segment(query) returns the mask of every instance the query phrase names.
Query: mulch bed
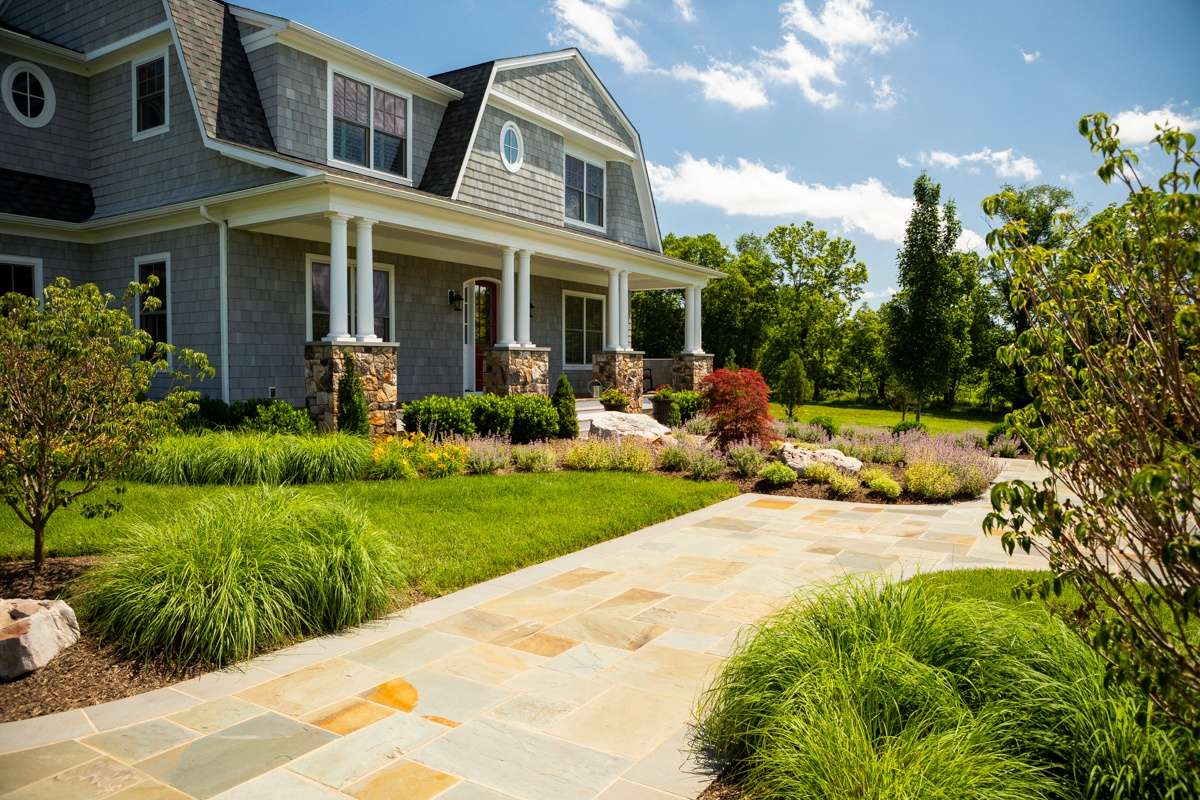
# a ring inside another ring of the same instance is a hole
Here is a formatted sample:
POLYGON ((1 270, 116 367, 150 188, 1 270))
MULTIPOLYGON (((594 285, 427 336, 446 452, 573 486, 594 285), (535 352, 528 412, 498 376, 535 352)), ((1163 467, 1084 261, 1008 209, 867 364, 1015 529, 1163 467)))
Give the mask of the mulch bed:
POLYGON ((724 781, 719 778, 711 784, 699 795, 698 800, 738 800, 743 796, 741 790, 733 784, 724 781))
MULTIPOLYGON (((115 700, 163 687, 204 672, 204 669, 181 670, 160 664, 123 658, 111 647, 101 644, 83 624, 80 641, 65 650, 44 667, 10 682, 0 682, 0 722, 19 720, 115 700)), ((98 556, 47 559, 40 574, 33 573, 30 562, 0 562, 0 597, 15 598, 51 599, 62 596, 68 583, 100 560, 98 556)))

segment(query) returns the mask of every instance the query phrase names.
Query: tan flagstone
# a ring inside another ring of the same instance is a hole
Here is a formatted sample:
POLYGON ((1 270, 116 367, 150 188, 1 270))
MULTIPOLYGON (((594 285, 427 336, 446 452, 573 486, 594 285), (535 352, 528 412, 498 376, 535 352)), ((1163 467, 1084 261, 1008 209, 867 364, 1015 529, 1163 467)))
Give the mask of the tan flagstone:
POLYGON ((625 616, 631 616, 669 596, 665 593, 641 588, 631 588, 605 601, 594 607, 592 611, 603 611, 621 614, 625 616))
POLYGON ((244 691, 239 696, 244 699, 262 706, 293 716, 299 716, 336 701, 348 698, 368 687, 382 682, 385 674, 368 666, 343 659, 330 659, 292 673, 244 691))
POLYGON ((266 709, 237 697, 225 697, 206 702, 181 712, 171 715, 167 718, 202 733, 208 733, 226 728, 257 715, 264 713, 266 709))
POLYGON ((700 653, 653 645, 649 645, 631 656, 605 669, 598 677, 647 691, 656 690, 673 694, 682 694, 691 699, 698 687, 704 686, 715 674, 724 658, 704 653, 700 653))
POLYGON ((374 723, 394 713, 394 709, 356 698, 351 698, 317 710, 303 717, 304 721, 339 735, 346 735, 374 723))
POLYGON ((509 647, 515 643, 532 635, 543 629, 545 625, 539 622, 526 621, 513 628, 503 632, 490 640, 490 643, 498 646, 509 647))
POLYGON ((97 752, 75 741, 69 740, 0 756, 0 795, 54 774, 59 771, 88 761, 98 756, 97 752))
POLYGON ((617 615, 600 612, 589 612, 574 616, 550 628, 549 633, 579 640, 632 651, 636 650, 662 633, 666 631, 665 627, 648 622, 625 619, 617 615))
POLYGON ((395 714, 382 720, 336 740, 292 763, 287 767, 292 771, 325 785, 340 789, 356 782, 442 734, 447 728, 413 714, 395 714))
POLYGON ((397 763, 380 770, 346 789, 347 793, 360 800, 427 800, 438 795, 462 779, 415 762, 402 760, 397 763))
POLYGON ((666 628, 673 628, 720 636, 724 635, 737 627, 736 623, 730 620, 702 614, 683 611, 675 611, 661 607, 654 607, 639 614, 634 618, 636 621, 656 624, 666 628))
POLYGON ((729 619, 745 623, 754 622, 778 610, 787 604, 787 600, 780 598, 739 591, 713 603, 703 611, 707 615, 729 619))
POLYGON ((124 728, 116 729, 84 738, 83 743, 104 753, 125 764, 130 764, 197 737, 199 733, 164 719, 154 719, 124 728))
POLYGON ((594 604, 594 599, 582 594, 554 590, 543 586, 532 586, 514 592, 483 604, 481 608, 499 614, 507 615, 523 620, 531 620, 551 625, 584 610, 594 604))
POLYGON ((675 611, 698 613, 704 610, 713 601, 709 599, 689 596, 677 595, 668 597, 654 607, 675 611))
POLYGON ((764 499, 766 498, 753 501, 747 505, 753 508, 761 508, 777 510, 784 510, 789 509, 797 504, 797 501, 792 500, 772 499, 764 499))
POLYGON ((166 785, 153 781, 146 780, 134 786, 129 787, 109 796, 106 800, 189 800, 188 796, 166 785))
POLYGON ((553 589, 566 590, 575 589, 612 573, 610 571, 600 570, 583 567, 579 567, 541 582, 539 585, 553 589))
POLYGON ((414 629, 346 654, 345 659, 366 665, 392 675, 403 674, 420 668, 428 663, 474 645, 474 640, 464 637, 422 628, 414 629))
POLYGON ((570 741, 606 752, 635 759, 646 755, 667 736, 689 718, 690 703, 675 696, 666 696, 625 686, 615 686, 576 711, 560 719, 548 728, 549 732, 570 741))
POLYGON ((428 626, 432 629, 467 637, 480 641, 489 641, 516 627, 521 621, 515 618, 478 609, 471 608, 428 626))
POLYGON ((134 769, 107 756, 103 756, 65 770, 50 777, 24 787, 5 796, 5 800, 96 800, 140 783, 145 777, 134 769))
POLYGON ((510 645, 514 649, 548 657, 556 656, 577 645, 579 641, 545 631, 540 631, 510 645))
POLYGON ((519 673, 537 666, 546 661, 545 657, 512 648, 489 643, 481 643, 473 647, 461 651, 429 664, 426 668, 437 670, 482 683, 498 685, 519 673))

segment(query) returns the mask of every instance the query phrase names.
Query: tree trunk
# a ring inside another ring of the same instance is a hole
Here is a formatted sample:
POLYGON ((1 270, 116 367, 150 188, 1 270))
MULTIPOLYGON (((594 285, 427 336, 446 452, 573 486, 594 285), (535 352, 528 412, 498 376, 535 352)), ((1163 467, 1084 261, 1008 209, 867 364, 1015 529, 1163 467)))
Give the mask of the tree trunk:
POLYGON ((33 521, 34 547, 34 551, 33 568, 35 572, 40 572, 42 568, 44 560, 44 541, 45 521, 36 517, 33 521))
POLYGON ((922 407, 922 402, 919 398, 916 403, 915 414, 915 421, 919 423, 921 421, 922 407))

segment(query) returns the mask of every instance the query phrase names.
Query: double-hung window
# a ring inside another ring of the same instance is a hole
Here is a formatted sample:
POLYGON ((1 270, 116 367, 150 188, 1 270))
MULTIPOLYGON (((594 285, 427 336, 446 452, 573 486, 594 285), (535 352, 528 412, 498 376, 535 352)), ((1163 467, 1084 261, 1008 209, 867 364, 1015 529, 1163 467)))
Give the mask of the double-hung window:
POLYGON ((167 55, 163 52, 133 63, 132 87, 133 95, 133 135, 135 139, 142 138, 166 131, 169 127, 169 89, 167 55))
POLYGON ((604 194, 605 180, 604 167, 566 153, 564 167, 564 184, 565 188, 564 207, 566 220, 598 228, 604 228, 604 194))
MULTIPOLYGON (((319 341, 330 332, 330 266, 327 261, 309 257, 309 265, 308 340, 319 341)), ((392 341, 394 337, 392 321, 393 315, 393 272, 390 267, 377 266, 373 269, 372 296, 370 300, 374 306, 374 334, 383 341, 392 341)), ((357 336, 357 304, 361 299, 357 297, 356 264, 351 264, 348 281, 350 294, 348 308, 350 333, 357 336)))
POLYGON ((563 302, 564 310, 563 325, 564 353, 564 367, 590 367, 593 353, 602 351, 604 337, 605 301, 602 297, 572 293, 565 293, 563 302))
POLYGON ((149 333, 155 343, 170 343, 169 264, 169 256, 162 254, 138 258, 135 262, 135 277, 139 283, 148 284, 152 276, 157 279, 156 285, 148 288, 147 292, 135 299, 135 318, 139 328, 149 333), (158 301, 153 309, 148 310, 144 307, 147 297, 153 297, 158 301))
POLYGON ((408 178, 409 99, 383 90, 335 72, 333 76, 331 155, 334 160, 404 178, 408 178))
POLYGON ((37 273, 40 268, 37 262, 31 259, 9 259, 0 255, 0 296, 13 292, 30 297, 37 297, 37 273))

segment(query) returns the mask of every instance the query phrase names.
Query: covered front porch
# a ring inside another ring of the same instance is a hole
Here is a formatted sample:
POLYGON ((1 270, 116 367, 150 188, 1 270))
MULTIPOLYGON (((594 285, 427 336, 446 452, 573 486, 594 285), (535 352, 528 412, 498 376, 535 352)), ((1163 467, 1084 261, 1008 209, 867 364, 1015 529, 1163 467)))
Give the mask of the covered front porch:
MULTIPOLYGON (((712 272, 584 233, 527 221, 413 192, 341 183, 334 179, 243 198, 208 210, 226 225, 225 258, 239 288, 274 288, 273 281, 258 281, 258 274, 287 274, 286 297, 258 295, 258 303, 304 303, 304 334, 290 344, 298 370, 304 372, 303 401, 322 425, 334 426, 337 377, 351 364, 357 365, 382 427, 393 425, 397 404, 430 394, 493 393, 548 393, 560 374, 565 374, 578 394, 590 394, 593 384, 619 387, 635 400, 642 392, 642 358, 632 347, 630 296, 637 291, 675 287, 684 291, 687 309, 686 340, 678 384, 707 371, 711 362, 701 348, 700 290, 712 272), (295 278, 303 274, 303 293, 296 292, 295 278)), ((221 357, 238 361, 254 334, 236 328, 221 357)), ((246 368, 234 362, 221 372, 246 378, 246 368)), ((247 297, 229 296, 231 306, 243 304, 247 297)))

